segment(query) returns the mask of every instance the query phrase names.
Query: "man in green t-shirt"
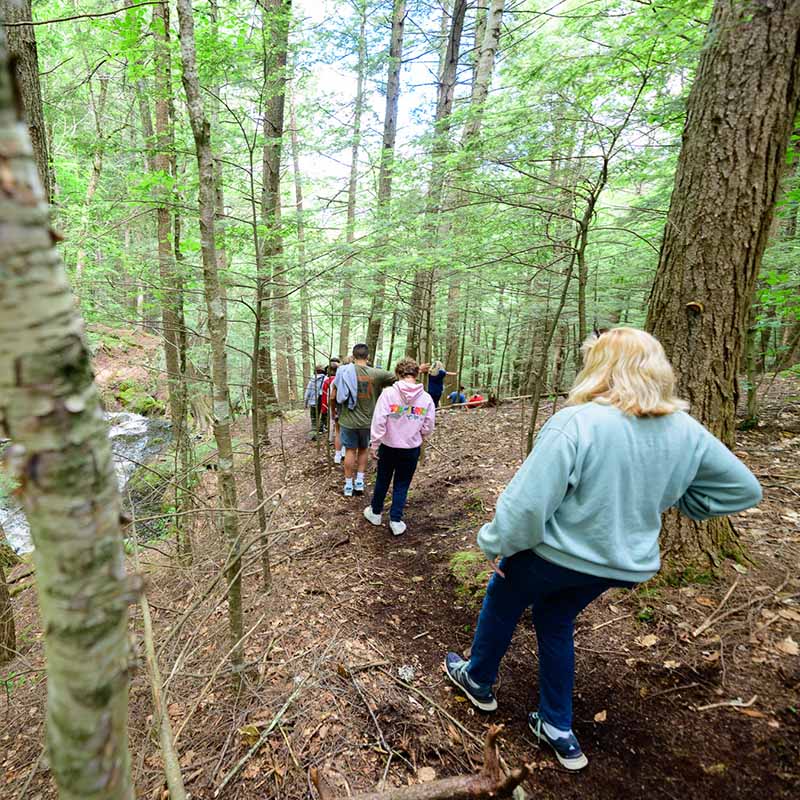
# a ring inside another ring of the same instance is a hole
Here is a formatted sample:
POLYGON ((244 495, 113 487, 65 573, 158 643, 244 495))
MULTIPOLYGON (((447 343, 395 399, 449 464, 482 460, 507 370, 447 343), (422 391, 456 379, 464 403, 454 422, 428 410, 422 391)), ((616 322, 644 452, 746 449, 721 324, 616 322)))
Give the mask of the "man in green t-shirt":
POLYGON ((378 397, 383 389, 396 381, 398 377, 393 373, 368 366, 369 350, 366 344, 356 344, 353 349, 353 363, 339 368, 330 390, 331 400, 340 404, 339 417, 342 444, 345 449, 344 469, 345 475, 344 495, 347 497, 364 494, 364 475, 367 465, 372 417, 378 397))

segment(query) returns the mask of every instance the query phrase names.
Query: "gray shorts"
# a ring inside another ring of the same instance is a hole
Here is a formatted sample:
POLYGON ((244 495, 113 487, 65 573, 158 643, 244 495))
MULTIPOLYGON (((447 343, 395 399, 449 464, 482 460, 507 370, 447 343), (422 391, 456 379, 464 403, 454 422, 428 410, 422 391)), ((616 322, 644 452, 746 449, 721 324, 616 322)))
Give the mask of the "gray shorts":
POLYGON ((358 429, 353 429, 342 427, 340 429, 340 433, 342 445, 347 449, 367 449, 370 444, 370 429, 366 428, 358 429))

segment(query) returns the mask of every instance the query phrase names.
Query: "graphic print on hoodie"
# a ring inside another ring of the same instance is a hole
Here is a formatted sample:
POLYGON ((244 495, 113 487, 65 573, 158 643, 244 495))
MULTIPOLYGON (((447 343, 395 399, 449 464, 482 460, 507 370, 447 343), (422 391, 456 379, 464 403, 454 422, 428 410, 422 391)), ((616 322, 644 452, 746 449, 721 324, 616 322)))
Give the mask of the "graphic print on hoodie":
POLYGON ((378 400, 372 421, 371 436, 373 447, 377 448, 380 444, 399 449, 412 449, 420 446, 423 438, 432 432, 435 422, 435 406, 432 398, 424 389, 423 384, 413 384, 399 381, 382 393, 378 400))

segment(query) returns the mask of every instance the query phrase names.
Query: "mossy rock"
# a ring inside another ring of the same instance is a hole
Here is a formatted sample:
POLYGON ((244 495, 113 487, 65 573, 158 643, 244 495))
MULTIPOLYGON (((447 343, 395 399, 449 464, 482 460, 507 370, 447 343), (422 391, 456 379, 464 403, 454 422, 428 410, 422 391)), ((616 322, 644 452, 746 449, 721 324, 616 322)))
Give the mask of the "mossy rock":
POLYGON ((146 388, 130 380, 124 380, 115 391, 115 397, 124 410, 144 416, 152 416, 163 415, 165 411, 163 403, 150 394, 146 388))
POLYGON ((449 564, 449 570, 456 582, 455 594, 469 608, 475 608, 481 605, 487 583, 492 571, 485 557, 480 551, 467 550, 456 552, 451 558, 449 564))

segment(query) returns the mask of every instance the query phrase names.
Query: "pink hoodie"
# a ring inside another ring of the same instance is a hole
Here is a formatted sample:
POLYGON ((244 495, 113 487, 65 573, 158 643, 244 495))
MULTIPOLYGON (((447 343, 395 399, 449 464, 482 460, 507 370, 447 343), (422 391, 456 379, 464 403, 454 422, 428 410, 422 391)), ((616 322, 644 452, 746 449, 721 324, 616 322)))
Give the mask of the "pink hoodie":
POLYGON ((371 445, 374 450, 381 444, 400 449, 412 449, 420 446, 423 438, 427 436, 433 431, 435 422, 435 406, 431 397, 424 389, 422 384, 412 384, 401 380, 384 390, 377 402, 371 425, 371 445))

